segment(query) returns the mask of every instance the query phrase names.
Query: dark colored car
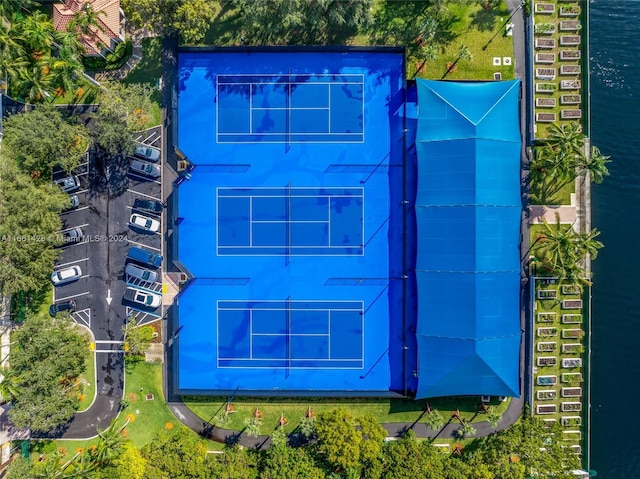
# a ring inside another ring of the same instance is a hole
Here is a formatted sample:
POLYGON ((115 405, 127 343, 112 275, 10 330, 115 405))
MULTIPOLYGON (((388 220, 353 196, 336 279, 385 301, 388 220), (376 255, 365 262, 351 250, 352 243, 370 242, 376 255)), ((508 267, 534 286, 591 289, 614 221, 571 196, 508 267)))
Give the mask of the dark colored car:
POLYGON ((156 268, 162 265, 163 256, 140 247, 130 246, 128 253, 127 258, 143 265, 156 268))
POLYGON ((156 214, 160 214, 163 209, 163 205, 159 201, 139 199, 135 199, 133 206, 133 208, 140 211, 145 212, 156 214))
POLYGON ((66 301, 59 302, 50 306, 49 313, 51 317, 55 317, 59 313, 64 312, 68 312, 70 313, 75 311, 76 304, 74 300, 68 300, 66 301))

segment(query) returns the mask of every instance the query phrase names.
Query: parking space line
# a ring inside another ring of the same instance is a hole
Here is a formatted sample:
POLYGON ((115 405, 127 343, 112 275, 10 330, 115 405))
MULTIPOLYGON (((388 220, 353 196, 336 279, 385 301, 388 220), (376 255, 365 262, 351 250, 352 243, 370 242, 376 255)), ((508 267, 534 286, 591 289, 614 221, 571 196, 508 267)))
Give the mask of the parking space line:
POLYGON ((141 247, 154 250, 159 252, 161 251, 160 248, 156 248, 145 244, 139 243, 129 239, 128 242, 141 247))
POLYGON ((154 183, 159 185, 162 183, 158 180, 156 180, 149 178, 151 177, 143 176, 131 171, 129 171, 129 175, 130 175, 135 179, 139 179, 139 181, 143 181, 146 183, 154 183))
POLYGON ((93 352, 98 353, 120 353, 124 354, 126 352, 123 350, 96 350, 93 352))
POLYGON ((124 344, 124 341, 106 340, 95 340, 94 343, 97 344, 124 344))
POLYGON ((87 193, 88 191, 88 189, 83 189, 85 190, 79 190, 75 192, 72 192, 72 194, 77 194, 75 195, 87 193))
POLYGON ((63 301, 79 297, 90 294, 89 290, 85 292, 60 298, 55 298, 55 300, 56 302, 61 301, 63 301))
POLYGON ((80 176, 88 175, 88 171, 81 173, 77 173, 75 176, 81 177, 80 176))
POLYGON ((80 279, 88 278, 90 275, 83 275, 79 277, 81 278, 80 279))
POLYGON ((84 258, 76 260, 66 263, 57 264, 54 269, 58 269, 65 266, 74 264, 80 262, 84 261, 88 261, 89 258, 84 258))
POLYGON ((71 227, 60 230, 59 233, 66 232, 64 231, 69 231, 77 227, 81 227, 79 228, 85 227, 90 225, 87 223, 83 224, 82 224, 75 226, 71 227))
POLYGON ((79 207, 74 209, 70 209, 66 211, 61 212, 61 215, 65 215, 78 211, 84 210, 89 208, 89 206, 82 206, 84 207, 79 207))
POLYGON ((161 201, 161 198, 156 197, 140 192, 131 189, 127 189, 127 191, 131 192, 131 193, 140 195, 157 201, 161 201))

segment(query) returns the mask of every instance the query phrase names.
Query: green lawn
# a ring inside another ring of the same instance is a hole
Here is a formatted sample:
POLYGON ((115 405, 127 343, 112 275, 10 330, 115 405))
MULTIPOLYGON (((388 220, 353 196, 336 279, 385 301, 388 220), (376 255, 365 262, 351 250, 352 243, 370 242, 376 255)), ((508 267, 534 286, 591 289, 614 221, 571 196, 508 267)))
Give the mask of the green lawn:
MULTIPOLYGON (((510 14, 504 1, 499 8, 492 10, 486 10, 476 3, 469 6, 452 4, 451 9, 456 15, 458 20, 451 27, 451 40, 445 47, 441 48, 436 59, 427 62, 426 68, 417 76, 432 79, 441 79, 447 71, 447 64, 455 61, 461 44, 467 45, 472 55, 472 60, 461 59, 456 65, 456 69, 445 76, 448 80, 492 80, 494 72, 500 72, 503 79, 514 79, 514 67, 513 46, 512 37, 504 35, 505 30, 504 26, 510 14), (493 66, 493 57, 511 57, 511 66, 493 66)), ((409 58, 408 63, 408 77, 411 78, 423 60, 409 58)))
MULTIPOLYGON (((162 74, 161 61, 161 39, 156 37, 142 38, 142 57, 136 66, 127 76, 122 82, 126 84, 137 83, 148 83, 157 88, 162 74)), ((151 96, 153 106, 150 112, 149 119, 145 125, 145 128, 156 126, 161 124, 162 120, 161 114, 161 95, 159 90, 155 89, 151 96)))
MULTIPOLYGON (((355 416, 369 414, 375 417, 379 423, 396 422, 412 422, 423 419, 422 408, 426 402, 400 399, 362 399, 340 398, 329 399, 311 398, 306 399, 266 398, 261 399, 249 398, 236 398, 233 402, 236 411, 229 415, 229 422, 220 426, 231 429, 243 430, 245 418, 251 417, 257 406, 263 414, 262 434, 270 434, 276 426, 282 413, 289 421, 285 429, 288 433, 294 431, 304 417, 309 406, 317 413, 341 407, 347 408, 355 416)), ((481 421, 483 416, 476 416, 479 397, 454 397, 450 398, 438 398, 428 401, 432 408, 439 410, 446 421, 454 409, 459 408, 463 418, 470 420, 475 417, 474 421, 481 421)), ((184 397, 184 401, 191 410, 206 421, 213 421, 214 417, 224 410, 226 398, 208 398, 184 397)), ((501 403, 494 398, 492 404, 501 414, 506 408, 509 402, 501 403)))
POLYGON ((95 364, 95 354, 92 350, 87 363, 87 368, 84 374, 79 378, 81 385, 79 391, 82 396, 81 397, 80 405, 77 411, 81 412, 87 409, 92 403, 96 393, 95 364))

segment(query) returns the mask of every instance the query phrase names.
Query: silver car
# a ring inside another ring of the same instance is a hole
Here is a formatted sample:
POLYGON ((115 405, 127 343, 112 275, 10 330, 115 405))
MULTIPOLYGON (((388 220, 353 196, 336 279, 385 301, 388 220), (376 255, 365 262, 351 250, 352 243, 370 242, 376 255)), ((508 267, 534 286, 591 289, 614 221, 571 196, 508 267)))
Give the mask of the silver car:
POLYGON ((131 263, 126 266, 125 271, 126 275, 131 278, 135 278, 146 282, 153 283, 157 281, 158 276, 156 272, 145 269, 131 263))
POLYGON ((158 178, 160 175, 160 166, 156 165, 146 162, 134 159, 131 159, 130 164, 130 171, 142 175, 152 178, 158 178))
POLYGON ((80 267, 76 265, 63 269, 54 271, 51 276, 51 280, 55 287, 57 286, 78 280, 82 276, 82 272, 80 267))
POLYGON ((77 176, 68 176, 70 177, 61 178, 53 181, 54 183, 60 186, 64 192, 72 192, 80 188, 80 184, 79 180, 77 176))
POLYGON ((142 144, 138 144, 135 151, 135 155, 147 160, 155 163, 159 160, 160 156, 160 150, 156 148, 146 145, 142 144))

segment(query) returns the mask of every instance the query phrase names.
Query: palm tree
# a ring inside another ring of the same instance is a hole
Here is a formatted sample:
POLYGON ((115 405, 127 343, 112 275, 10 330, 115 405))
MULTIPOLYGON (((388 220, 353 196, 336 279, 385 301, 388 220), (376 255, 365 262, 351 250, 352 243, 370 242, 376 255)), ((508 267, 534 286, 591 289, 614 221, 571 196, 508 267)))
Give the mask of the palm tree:
POLYGON ((245 420, 245 431, 248 436, 253 437, 258 437, 261 432, 262 420, 256 417, 250 417, 245 420))
POLYGON ((46 98, 50 98, 52 89, 52 75, 47 65, 42 66, 37 64, 29 67, 20 69, 18 73, 16 85, 15 89, 18 93, 19 97, 23 98, 31 102, 39 102, 46 98))
POLYGON ((53 45, 55 29, 51 20, 46 14, 36 11, 25 18, 18 26, 22 38, 24 42, 33 52, 35 59, 38 55, 42 56, 49 53, 53 45))
POLYGON ((279 427, 273 431, 271 435, 272 447, 282 447, 286 446, 287 442, 287 436, 283 428, 279 427))
POLYGON ((467 436, 473 435, 476 433, 476 429, 467 421, 462 421, 460 427, 457 431, 457 433, 458 437, 463 438, 467 436))
POLYGON ((602 243, 596 239, 600 233, 596 228, 587 233, 577 233, 570 225, 562 225, 558 217, 556 223, 552 225, 543 220, 544 228, 539 243, 534 250, 534 255, 543 262, 543 266, 548 269, 551 274, 560 278, 575 281, 579 284, 589 283, 584 270, 581 264, 588 255, 592 258, 597 257, 598 250, 603 247, 602 243))
POLYGON ((598 184, 603 182, 604 176, 608 176, 609 172, 606 164, 611 161, 609 156, 602 155, 598 147, 592 146, 589 155, 581 155, 578 159, 576 167, 578 174, 588 174, 591 181, 598 184))
POLYGON ((102 10, 98 11, 94 10, 92 3, 85 3, 83 7, 79 12, 75 14, 73 19, 68 25, 68 29, 71 31, 79 31, 84 35, 90 35, 94 32, 90 29, 95 26, 99 31, 104 31, 104 27, 99 16, 107 14, 102 10))
POLYGON ((444 74, 441 79, 444 79, 448 74, 454 70, 457 64, 461 59, 465 59, 470 61, 474 58, 469 48, 464 44, 460 44, 457 56, 454 62, 451 63, 444 74))
POLYGON ((502 420, 502 415, 496 412, 493 408, 494 407, 489 407, 487 413, 487 420, 491 425, 494 428, 496 428, 501 420, 502 420))
POLYGON ((462 425, 463 421, 463 420, 460 412, 458 408, 451 413, 451 419, 457 419, 462 425))
POLYGON ((0 17, 3 17, 8 20, 8 19, 12 18, 14 14, 18 13, 22 10, 24 11, 28 11, 28 8, 36 4, 34 0, 2 0, 0 3, 0 17))
POLYGON ((562 152, 571 157, 576 158, 584 154, 585 137, 582 131, 582 126, 577 122, 572 122, 561 125, 555 124, 550 125, 547 131, 548 135, 542 142, 553 150, 557 152, 562 152))
POLYGON ((94 455, 96 464, 100 465, 109 463, 117 457, 118 457, 122 449, 124 439, 121 433, 128 424, 129 420, 126 421, 123 426, 117 428, 115 425, 115 419, 113 419, 107 429, 103 430, 97 429, 99 439, 98 444, 94 455))
POLYGON ((298 428, 301 434, 308 438, 308 437, 312 436, 315 432, 315 418, 311 417, 306 417, 301 420, 298 428))
POLYGON ((57 59, 50 63, 51 75, 51 86, 57 96, 62 96, 76 87, 76 83, 73 79, 77 77, 82 68, 80 64, 70 60, 57 59))
POLYGON ((427 414, 425 421, 425 423, 431 430, 437 431, 441 429, 444 424, 444 420, 442 416, 437 409, 431 409, 427 414))

